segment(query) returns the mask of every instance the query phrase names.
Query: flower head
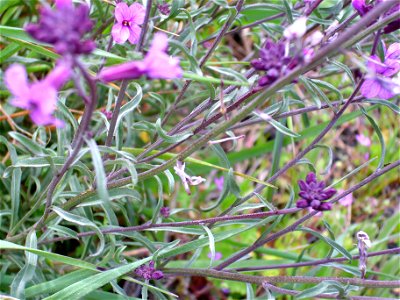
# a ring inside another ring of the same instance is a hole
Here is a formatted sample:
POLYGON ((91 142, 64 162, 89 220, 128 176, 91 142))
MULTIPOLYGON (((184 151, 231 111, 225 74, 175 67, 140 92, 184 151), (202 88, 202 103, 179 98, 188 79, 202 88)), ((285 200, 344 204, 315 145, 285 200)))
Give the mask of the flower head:
POLYGON ((161 215, 165 218, 168 218, 170 215, 170 208, 168 207, 162 207, 160 210, 161 215))
POLYGON ((63 55, 68 54, 87 54, 93 51, 95 44, 93 40, 84 40, 83 37, 86 33, 90 32, 93 26, 92 22, 89 18, 89 8, 85 5, 80 5, 75 8, 72 4, 71 0, 56 0, 56 9, 52 9, 48 6, 42 7, 40 11, 40 19, 38 24, 30 24, 26 27, 26 31, 37 40, 54 45, 56 52, 63 55))
POLYGON ((164 15, 169 15, 170 13, 170 8, 168 3, 164 2, 162 4, 158 4, 157 7, 160 13, 164 15))
POLYGON ((282 75, 284 74, 288 66, 287 65, 291 62, 291 58, 286 55, 285 50, 285 44, 282 42, 274 43, 271 39, 267 39, 264 46, 259 52, 260 58, 256 59, 251 62, 251 65, 257 70, 266 72, 265 75, 260 78, 259 83, 260 86, 264 86, 272 84, 275 81, 282 75))
POLYGON ((166 53, 168 45, 168 40, 166 35, 162 33, 156 33, 152 42, 149 50, 145 57, 142 61, 138 61, 130 62, 106 68, 103 69, 99 76, 100 79, 107 82, 126 79, 137 79, 144 75, 151 79, 169 79, 180 78, 182 75, 182 70, 179 65, 179 58, 171 57, 166 53))
POLYGON ((139 267, 135 270, 135 273, 139 276, 147 280, 153 279, 156 280, 162 279, 164 275, 163 276, 163 272, 155 269, 154 266, 155 265, 154 261, 152 261, 148 264, 150 265, 143 265, 139 267))
POLYGON ((14 97, 11 101, 11 104, 18 107, 29 110, 31 119, 38 125, 47 125, 52 124, 62 128, 63 122, 57 119, 53 115, 56 107, 57 99, 57 92, 69 78, 71 74, 70 67, 65 63, 61 62, 56 67, 44 80, 32 83, 28 83, 26 69, 21 65, 16 64, 9 67, 5 73, 5 84, 14 97))
POLYGON ((395 43, 390 45, 388 49, 384 51, 384 61, 381 61, 377 55, 372 55, 369 59, 367 64, 368 72, 366 79, 361 87, 361 93, 363 96, 371 98, 376 97, 384 99, 388 99, 394 96, 396 88, 400 85, 391 79, 400 71, 400 43, 395 43))
POLYGON ((207 180, 199 176, 192 176, 188 175, 185 171, 185 163, 183 163, 179 161, 177 161, 177 163, 175 167, 174 168, 175 172, 181 179, 184 186, 185 190, 189 196, 191 194, 190 190, 189 185, 198 185, 207 180))
POLYGON ((307 176, 305 181, 301 180, 298 181, 299 186, 300 190, 299 195, 302 199, 298 200, 296 204, 297 208, 303 208, 310 207, 316 210, 321 211, 330 210, 332 206, 331 203, 323 202, 331 198, 336 192, 336 190, 332 188, 325 189, 325 183, 322 181, 318 182, 314 173, 309 173, 307 176))
POLYGON ((130 6, 123 2, 116 4, 115 15, 116 22, 112 28, 112 36, 114 41, 119 44, 124 44, 128 39, 130 43, 135 44, 138 42, 141 30, 142 29, 138 26, 143 24, 145 16, 145 9, 142 5, 138 3, 134 3, 130 6))

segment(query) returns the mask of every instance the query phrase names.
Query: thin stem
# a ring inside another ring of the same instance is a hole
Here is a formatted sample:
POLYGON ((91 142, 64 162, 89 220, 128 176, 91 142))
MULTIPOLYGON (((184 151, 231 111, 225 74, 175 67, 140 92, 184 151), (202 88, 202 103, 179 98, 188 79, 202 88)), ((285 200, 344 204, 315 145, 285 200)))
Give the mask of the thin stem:
POLYGON ((145 38, 148 28, 149 21, 152 5, 152 0, 147 0, 145 16, 144 20, 140 34, 138 43, 136 46, 136 51, 141 52, 143 48, 145 38))
MULTIPOLYGON (((188 226, 201 225, 206 223, 210 224, 214 224, 218 222, 227 221, 232 221, 252 219, 258 219, 276 215, 292 214, 302 210, 297 208, 288 208, 290 209, 285 209, 273 211, 254 213, 247 214, 234 216, 222 216, 197 220, 177 222, 163 223, 157 224, 149 223, 141 225, 128 227, 107 229, 103 229, 100 231, 104 234, 108 234, 125 232, 140 231, 146 230, 154 228, 175 227, 188 226)), ((72 237, 60 237, 53 239, 44 241, 41 243, 48 243, 66 240, 72 237)), ((94 235, 97 233, 94 231, 89 231, 77 234, 77 237, 84 237, 94 235)))
POLYGON ((314 10, 324 1, 322 0, 316 0, 312 2, 311 3, 308 8, 307 8, 305 12, 305 16, 307 16, 311 15, 314 10))
MULTIPOLYGON (((232 256, 223 262, 219 265, 214 268, 217 270, 221 270, 226 267, 230 265, 244 256, 258 248, 263 245, 269 242, 273 241, 289 232, 294 231, 299 225, 308 220, 312 217, 318 213, 318 211, 313 211, 301 218, 284 229, 268 237, 261 239, 256 242, 251 246, 246 248, 232 256)), ((375 172, 360 182, 344 192, 330 200, 329 203, 334 203, 338 201, 342 198, 365 185, 372 181, 383 174, 399 166, 400 164, 400 159, 375 172)))
POLYGON ((355 278, 333 277, 321 277, 299 276, 254 276, 222 271, 219 271, 211 269, 167 268, 163 270, 163 273, 184 276, 193 276, 208 277, 226 280, 245 282, 262 285, 265 281, 270 284, 285 283, 299 283, 316 284, 324 281, 331 280, 337 281, 341 283, 373 288, 396 288, 400 286, 400 280, 381 281, 379 280, 368 280, 355 278))
MULTIPOLYGON (((329 258, 304 262, 286 264, 282 264, 263 266, 246 267, 229 269, 235 271, 239 272, 254 271, 277 269, 296 268, 308 266, 315 266, 328 263, 335 262, 339 262, 348 261, 348 258, 344 257, 338 258, 329 258)), ((371 252, 366 255, 369 257, 380 256, 390 254, 400 254, 400 247, 391 249, 387 249, 382 251, 371 252)), ((351 258, 355 260, 359 259, 360 255, 356 255, 351 258)))
POLYGON ((118 94, 116 103, 113 112, 106 140, 105 142, 105 146, 110 147, 112 143, 113 138, 115 129, 119 114, 120 110, 125 94, 126 89, 128 85, 128 80, 123 80, 121 83, 120 89, 118 94))

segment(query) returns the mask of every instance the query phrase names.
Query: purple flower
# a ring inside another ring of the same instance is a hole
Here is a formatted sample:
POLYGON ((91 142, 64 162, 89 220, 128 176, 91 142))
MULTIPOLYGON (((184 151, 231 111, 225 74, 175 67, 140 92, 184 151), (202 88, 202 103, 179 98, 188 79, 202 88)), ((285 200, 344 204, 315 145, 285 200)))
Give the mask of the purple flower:
POLYGON ((358 134, 355 136, 358 143, 364 146, 368 147, 371 145, 371 141, 370 138, 362 134, 358 134))
MULTIPOLYGON (((353 194, 351 193, 347 195, 342 198, 338 201, 340 205, 347 207, 352 205, 353 201, 353 194)), ((344 191, 339 191, 340 193, 344 191)))
POLYGON ((170 208, 168 207, 162 207, 160 210, 161 215, 165 218, 168 218, 170 215, 170 208))
MULTIPOLYGON (((352 4, 355 9, 356 9, 360 16, 363 16, 369 12, 374 6, 371 4, 366 4, 366 0, 352 0, 352 4)), ((400 19, 396 19, 396 20, 392 22, 385 26, 383 32, 386 34, 393 32, 398 29, 400 28, 400 19)), ((388 16, 399 11, 400 9, 400 3, 397 3, 397 4, 391 7, 384 15, 384 16, 388 16)), ((377 0, 377 4, 378 4, 387 0, 377 0)), ((371 22, 375 22, 377 20, 371 20, 371 22)))
POLYGON ((142 5, 138 3, 134 3, 130 6, 123 2, 116 4, 115 14, 115 18, 117 22, 113 25, 112 30, 112 36, 114 41, 119 44, 124 44, 128 39, 130 43, 135 44, 138 42, 141 30, 142 29, 138 26, 143 24, 145 16, 145 9, 142 5))
POLYGON ((164 15, 169 15, 170 13, 170 8, 168 3, 164 2, 162 4, 158 4, 157 7, 160 13, 164 15))
POLYGON ((366 97, 371 98, 377 97, 383 99, 388 99, 392 97, 396 94, 395 89, 400 85, 395 83, 391 78, 398 73, 400 69, 400 43, 393 43, 387 50, 384 50, 384 61, 382 62, 378 56, 372 55, 369 59, 367 66, 369 73, 366 77, 366 79, 361 87, 361 94, 366 97))
POLYGON ((259 52, 260 58, 256 59, 251 62, 251 65, 257 70, 266 72, 264 76, 261 77, 258 84, 262 86, 270 85, 275 81, 282 75, 286 73, 287 69, 292 69, 296 65, 295 61, 286 55, 285 50, 285 44, 282 42, 274 43, 271 39, 267 39, 264 46, 259 52))
POLYGON ((164 275, 163 276, 163 272, 155 269, 154 266, 154 261, 152 261, 148 264, 150 265, 143 265, 139 267, 135 270, 135 273, 139 276, 147 280, 153 279, 156 280, 162 279, 164 275))
POLYGON ((95 44, 92 40, 83 40, 83 36, 92 30, 93 25, 89 17, 89 8, 85 5, 80 5, 75 8, 72 4, 71 0, 56 0, 56 9, 52 9, 48 6, 42 7, 40 11, 40 19, 38 24, 30 24, 26 27, 26 31, 37 40, 46 43, 54 45, 56 52, 63 55, 68 54, 87 54, 93 51, 95 44))
POLYGON ((111 120, 113 112, 112 114, 112 111, 108 111, 104 108, 102 108, 101 111, 101 113, 103 113, 107 119, 107 120, 111 120))
POLYGON ((27 74, 25 68, 21 65, 15 64, 9 67, 5 73, 5 84, 14 97, 11 101, 12 105, 25 109, 30 110, 30 116, 34 123, 41 125, 47 125, 52 124, 62 128, 63 122, 57 119, 53 116, 56 107, 57 99, 57 92, 69 78, 71 74, 71 67, 66 63, 60 62, 52 72, 43 80, 29 84, 27 78, 27 74))
POLYGON ((331 198, 336 192, 336 190, 332 188, 325 189, 325 183, 322 181, 318 182, 314 173, 309 173, 307 176, 305 181, 301 180, 298 181, 299 186, 300 190, 299 195, 302 199, 298 200, 296 204, 297 208, 303 208, 310 207, 316 210, 320 211, 331 210, 331 203, 323 202, 331 198))
POLYGON ((214 182, 216 186, 218 191, 222 192, 224 184, 224 177, 222 176, 218 177, 217 176, 214 180, 214 182))
POLYGON ((145 60, 130 62, 106 68, 98 75, 100 79, 107 82, 126 79, 137 79, 144 75, 151 79, 169 79, 180 78, 183 72, 179 65, 179 59, 174 57, 170 57, 166 52, 168 44, 167 36, 162 33, 156 33, 153 40, 150 48, 144 59, 145 60))
MULTIPOLYGON (((222 254, 219 252, 215 252, 214 260, 217 261, 215 260, 220 260, 222 258, 222 254)), ((207 255, 208 258, 212 259, 212 254, 210 251, 207 255)))

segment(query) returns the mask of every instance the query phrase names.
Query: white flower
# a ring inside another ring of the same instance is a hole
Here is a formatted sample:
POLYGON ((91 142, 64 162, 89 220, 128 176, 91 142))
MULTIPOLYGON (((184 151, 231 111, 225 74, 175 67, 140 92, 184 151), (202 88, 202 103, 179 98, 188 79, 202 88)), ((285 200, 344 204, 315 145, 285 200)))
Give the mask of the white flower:
POLYGON ((284 37, 285 37, 290 40, 297 39, 301 38, 306 32, 307 28, 306 26, 307 18, 305 17, 299 17, 295 22, 285 29, 283 33, 284 37))
POLYGON ((189 176, 185 171, 185 163, 183 163, 179 161, 177 161, 177 163, 175 167, 174 168, 175 172, 181 179, 186 192, 189 196, 191 194, 190 190, 189 185, 191 185, 195 186, 201 184, 201 183, 206 181, 206 179, 205 179, 200 176, 189 176))

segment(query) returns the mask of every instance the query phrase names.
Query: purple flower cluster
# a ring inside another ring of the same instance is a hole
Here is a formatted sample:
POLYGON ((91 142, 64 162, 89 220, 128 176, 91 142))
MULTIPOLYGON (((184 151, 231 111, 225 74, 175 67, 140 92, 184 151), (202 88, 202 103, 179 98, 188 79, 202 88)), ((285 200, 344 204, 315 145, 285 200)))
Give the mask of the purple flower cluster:
POLYGON ((160 213, 164 218, 168 218, 170 215, 170 208, 168 207, 163 207, 160 209, 160 213))
POLYGON ((361 94, 366 97, 372 98, 377 97, 383 99, 388 99, 392 97, 396 94, 396 89, 400 88, 399 83, 395 83, 393 77, 400 71, 400 43, 393 43, 388 49, 384 49, 384 61, 381 61, 377 55, 372 55, 369 59, 367 66, 369 73, 366 77, 365 81, 361 87, 361 94))
POLYGON ((157 7, 157 8, 162 15, 169 15, 170 13, 170 8, 168 3, 164 2, 162 4, 158 4, 157 7))
POLYGON ((298 182, 300 190, 299 195, 302 199, 298 200, 296 204, 297 208, 303 208, 310 207, 315 210, 320 211, 324 211, 331 210, 332 206, 331 203, 323 202, 331 198, 337 191, 333 188, 325 189, 325 183, 322 181, 318 182, 315 173, 309 173, 306 177, 306 181, 300 180, 298 182))
MULTIPOLYGON (((371 4, 367 4, 365 0, 352 0, 352 6, 356 9, 360 16, 364 16, 366 14, 372 9, 375 7, 371 4)), ((390 23, 386 26, 384 27, 383 32, 387 34, 393 32, 398 29, 400 28, 400 19, 396 19, 396 20, 390 23)), ((399 11, 400 9, 400 2, 397 2, 397 4, 393 6, 386 12, 384 16, 388 16, 399 11)), ((377 0, 376 3, 378 4, 386 0, 377 0)))
POLYGON ((38 24, 30 24, 26 27, 26 31, 37 40, 46 43, 54 45, 56 52, 63 55, 68 54, 74 55, 83 54, 87 54, 93 51, 95 47, 95 42, 89 39, 84 41, 83 36, 91 30, 93 26, 92 22, 89 18, 89 8, 85 5, 80 5, 75 8, 72 4, 72 0, 63 0, 61 1, 56 1, 56 9, 52 9, 48 6, 43 6, 40 11, 40 19, 38 24))
POLYGON ((162 33, 156 33, 153 40, 150 48, 144 59, 141 61, 135 61, 122 64, 106 68, 103 69, 99 75, 99 79, 106 82, 128 79, 137 79, 144 75, 151 79, 169 79, 180 78, 182 75, 182 70, 179 65, 179 58, 171 57, 166 53, 168 45, 168 39, 166 35, 162 33))
POLYGON ((264 46, 259 53, 260 57, 252 61, 251 64, 256 70, 261 71, 266 71, 265 75, 260 78, 258 82, 260 86, 266 86, 271 84, 275 81, 281 76, 285 74, 288 69, 294 68, 296 64, 293 59, 285 54, 285 42, 279 42, 275 43, 272 39, 267 39, 264 46))
POLYGON ((164 275, 163 272, 155 269, 154 266, 155 265, 154 261, 152 261, 148 264, 150 265, 143 265, 139 267, 135 270, 135 273, 139 276, 147 280, 151 280, 152 279, 157 280, 162 279, 164 275))

